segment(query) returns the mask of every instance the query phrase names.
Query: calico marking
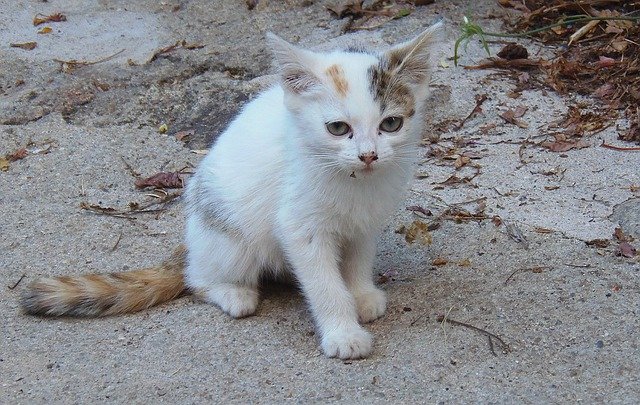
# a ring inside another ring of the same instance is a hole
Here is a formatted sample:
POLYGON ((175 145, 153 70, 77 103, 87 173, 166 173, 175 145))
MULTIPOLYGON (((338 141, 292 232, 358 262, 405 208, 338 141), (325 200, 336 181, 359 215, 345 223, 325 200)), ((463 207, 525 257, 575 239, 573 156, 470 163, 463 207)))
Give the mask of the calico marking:
POLYGON ((327 68, 325 72, 332 81, 335 88, 339 95, 344 98, 349 90, 349 86, 347 81, 345 77, 343 69, 338 65, 334 64, 327 68))

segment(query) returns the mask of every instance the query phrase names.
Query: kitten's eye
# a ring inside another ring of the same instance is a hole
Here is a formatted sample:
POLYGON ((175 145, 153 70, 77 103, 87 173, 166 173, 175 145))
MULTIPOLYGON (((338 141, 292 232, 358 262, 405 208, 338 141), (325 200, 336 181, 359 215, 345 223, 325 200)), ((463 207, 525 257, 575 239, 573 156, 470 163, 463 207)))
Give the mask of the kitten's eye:
POLYGON ((350 125, 345 122, 341 121, 334 121, 336 122, 325 123, 326 127, 329 132, 333 135, 337 136, 341 136, 345 135, 351 131, 350 125))
POLYGON ((395 132, 399 130, 403 125, 403 118, 401 117, 388 117, 382 121, 379 127, 380 130, 386 132, 395 132))

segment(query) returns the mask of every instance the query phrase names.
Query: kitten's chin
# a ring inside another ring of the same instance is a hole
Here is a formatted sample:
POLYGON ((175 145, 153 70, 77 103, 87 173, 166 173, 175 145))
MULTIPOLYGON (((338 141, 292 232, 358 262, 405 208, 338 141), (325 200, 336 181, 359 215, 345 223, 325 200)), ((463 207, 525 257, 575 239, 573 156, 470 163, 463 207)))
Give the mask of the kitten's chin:
POLYGON ((352 178, 358 178, 370 176, 375 174, 378 170, 372 166, 367 166, 363 167, 358 167, 352 170, 350 176, 352 178))

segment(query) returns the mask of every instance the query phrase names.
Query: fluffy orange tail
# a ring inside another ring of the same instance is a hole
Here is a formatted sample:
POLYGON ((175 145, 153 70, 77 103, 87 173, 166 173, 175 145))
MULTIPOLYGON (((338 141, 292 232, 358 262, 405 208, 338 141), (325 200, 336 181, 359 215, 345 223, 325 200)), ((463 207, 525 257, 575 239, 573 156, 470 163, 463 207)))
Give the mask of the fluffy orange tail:
POLYGON ((181 245, 168 260, 155 267, 120 273, 104 274, 94 274, 75 277, 60 277, 39 279, 34 281, 22 295, 21 304, 27 314, 46 316, 70 316, 93 317, 119 314, 139 311, 176 298, 185 290, 183 274, 187 249, 181 245))

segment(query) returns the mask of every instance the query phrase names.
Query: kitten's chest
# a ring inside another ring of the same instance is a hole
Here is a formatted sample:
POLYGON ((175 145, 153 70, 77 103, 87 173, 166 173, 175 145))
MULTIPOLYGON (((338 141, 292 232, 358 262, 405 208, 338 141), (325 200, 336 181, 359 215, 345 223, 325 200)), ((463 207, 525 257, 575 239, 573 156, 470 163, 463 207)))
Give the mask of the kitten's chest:
POLYGON ((314 210, 318 215, 322 224, 331 227, 334 231, 345 234, 367 232, 378 229, 384 223, 403 197, 404 185, 402 180, 388 181, 390 179, 369 179, 365 180, 356 178, 341 182, 329 183, 323 193, 311 202, 317 204, 314 210))

